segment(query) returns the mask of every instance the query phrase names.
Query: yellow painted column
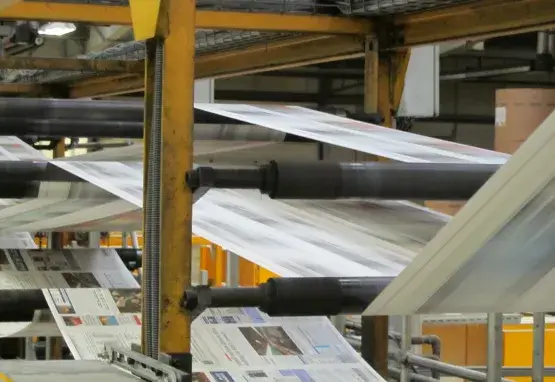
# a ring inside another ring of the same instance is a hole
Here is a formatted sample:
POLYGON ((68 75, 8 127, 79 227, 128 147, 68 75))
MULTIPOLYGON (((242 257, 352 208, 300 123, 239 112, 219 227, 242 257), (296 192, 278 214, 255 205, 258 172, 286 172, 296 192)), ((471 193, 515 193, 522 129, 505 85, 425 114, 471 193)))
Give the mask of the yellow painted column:
POLYGON ((164 0, 162 5, 160 17, 166 20, 168 33, 165 39, 164 69, 162 124, 161 224, 160 279, 161 308, 159 342, 161 353, 181 353, 190 351, 191 322, 180 306, 184 290, 191 283, 192 203, 192 195, 185 183, 185 173, 192 169, 193 160, 194 90, 195 26, 195 14, 196 4, 194 0, 164 0))
MULTIPOLYGON (((394 116, 400 104, 406 71, 410 53, 406 51, 393 52, 389 51, 380 52, 377 40, 370 38, 367 42, 365 57, 365 90, 364 99, 365 113, 378 113, 384 117, 383 126, 392 127, 394 116)), ((375 317, 363 317, 362 328, 364 339, 362 343, 361 353, 363 357, 382 377, 387 378, 388 374, 388 338, 389 324, 387 316, 377 316, 375 317)), ((384 158, 377 158, 377 160, 387 160, 384 158)))
MULTIPOLYGON (((145 271, 143 275, 143 291, 146 285, 154 285, 159 294, 144 295, 143 312, 143 350, 155 358, 158 352, 171 354, 190 353, 190 319, 181 308, 184 289, 191 285, 192 259, 192 195, 185 183, 185 173, 192 169, 193 149, 192 135, 194 122, 193 103, 194 93, 195 19, 196 4, 194 0, 130 0, 135 39, 147 39, 147 52, 145 86, 145 191, 151 184, 159 191, 159 227, 155 224, 149 234, 145 226, 145 271), (160 179, 147 179, 149 157, 148 152, 160 150, 156 157, 160 160, 159 173, 152 164, 153 171, 150 175, 160 179), (160 126, 159 147, 149 140, 149 129, 155 123, 160 126), (162 78, 158 93, 155 87, 156 62, 162 78), (158 116, 153 111, 153 103, 161 98, 161 106, 158 116), (147 251, 147 244, 151 252, 159 253, 159 260, 147 251), (146 343, 147 329, 151 335, 152 342, 146 343), (158 59, 162 53, 163 59, 158 59)), ((146 198, 144 205, 145 214, 149 209, 146 198)), ((157 214, 153 213, 153 218, 158 218, 157 214)))

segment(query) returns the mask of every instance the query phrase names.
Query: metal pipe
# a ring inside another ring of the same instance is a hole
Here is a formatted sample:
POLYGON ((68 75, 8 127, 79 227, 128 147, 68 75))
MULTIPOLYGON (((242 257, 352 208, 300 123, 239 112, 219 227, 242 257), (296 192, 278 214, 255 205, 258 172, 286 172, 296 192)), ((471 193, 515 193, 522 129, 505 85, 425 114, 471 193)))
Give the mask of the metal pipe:
POLYGON ((502 378, 503 355, 503 315, 499 313, 489 313, 487 321, 488 344, 487 351, 487 382, 497 382, 502 378))
MULTIPOLYGON (((503 367, 502 372, 503 377, 528 377, 532 376, 533 371, 534 370, 530 367, 508 366, 510 367, 503 367)), ((555 367, 549 366, 544 368, 544 377, 555 377, 555 367)), ((481 371, 485 372, 488 368, 484 366, 469 366, 470 369, 477 371, 481 371)))
POLYGON ((467 200, 499 169, 499 165, 428 163, 342 163, 322 162, 278 163, 273 161, 268 164, 255 168, 224 168, 200 167, 186 174, 187 185, 193 189, 200 187, 243 189, 257 189, 275 199, 327 199, 350 198, 441 200, 467 200))
POLYGON ((197 286, 185 291, 183 307, 190 312, 198 312, 211 307, 256 307, 271 316, 333 316, 343 314, 360 314, 385 288, 392 281, 392 277, 341 278, 327 277, 311 277, 307 278, 272 278, 257 287, 233 288, 213 288, 205 286, 197 286))
POLYGON ((544 378, 544 368, 545 346, 545 313, 534 313, 533 318, 534 327, 533 332, 533 349, 532 382, 543 382, 544 378))
MULTIPOLYGON (((411 328, 411 316, 402 316, 402 323, 401 344, 400 349, 403 354, 407 354, 411 349, 411 337, 412 333, 411 328)), ((399 380, 401 382, 409 382, 410 367, 406 361, 401 364, 401 372, 399 380)))
POLYGON ((552 29, 549 31, 548 32, 547 53, 553 58, 555 55, 555 35, 552 29))
POLYGON ((537 31, 537 47, 536 51, 537 55, 543 55, 549 53, 548 50, 548 36, 547 32, 543 31, 539 31, 538 33, 537 31))
MULTIPOLYGON (((410 381, 417 382, 440 382, 440 380, 438 379, 426 376, 413 373, 409 373, 409 375, 410 381)), ((399 379, 401 375, 401 370, 395 367, 389 365, 388 370, 389 372, 392 377, 399 379)))
MULTIPOLYGON (((404 355, 404 359, 408 364, 418 366, 432 370, 437 370, 442 374, 465 379, 472 381, 489 381, 487 374, 469 369, 464 367, 457 366, 423 357, 409 353, 404 355)), ((496 381, 511 382, 503 378, 499 377, 496 381)))
POLYGON ((140 249, 137 232, 136 231, 132 231, 134 232, 131 232, 132 246, 135 249, 140 249))
POLYGON ((527 73, 532 70, 532 65, 523 65, 525 66, 520 66, 504 68, 489 69, 470 71, 459 73, 454 73, 444 74, 440 75, 440 81, 453 80, 458 80, 473 79, 487 77, 502 76, 510 74, 514 74, 527 73))
POLYGON ((50 182, 86 182, 81 178, 68 172, 49 162, 23 161, 18 161, 0 160, 0 183, 6 183, 4 184, 14 183, 37 182, 47 181, 50 182))
MULTIPOLYGON (((411 339, 413 345, 430 345, 432 351, 432 355, 440 360, 441 356, 441 340, 439 336, 435 335, 425 335, 421 336, 412 336, 411 339)), ((389 334, 390 338, 400 342, 402 335, 396 332, 390 332, 389 334)), ((354 327, 355 330, 357 330, 357 326, 350 323, 351 327, 347 326, 350 329, 354 327)), ((358 326, 358 330, 360 330, 360 326, 358 326)))

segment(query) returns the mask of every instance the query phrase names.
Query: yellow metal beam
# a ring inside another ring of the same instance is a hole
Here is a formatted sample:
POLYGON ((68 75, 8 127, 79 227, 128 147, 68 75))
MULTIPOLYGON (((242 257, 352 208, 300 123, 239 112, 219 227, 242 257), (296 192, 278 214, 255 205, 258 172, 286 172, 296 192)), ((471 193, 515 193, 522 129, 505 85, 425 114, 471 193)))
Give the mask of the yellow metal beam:
MULTIPOLYGON (((370 41, 365 56, 365 86, 364 99, 365 111, 370 113, 379 112, 384 118, 383 126, 392 127, 394 116, 400 105, 410 53, 408 50, 392 51, 383 51, 379 52, 376 41, 370 41)), ((387 316, 364 316, 362 320, 362 334, 363 338, 361 350, 362 357, 381 375, 386 379, 389 373, 388 368, 389 324, 387 316)), ((381 161, 385 158, 376 158, 381 161)))
POLYGON ((21 1, 0 11, 0 19, 5 20, 20 20, 53 21, 80 22, 101 25, 131 25, 131 17, 129 8, 122 6, 105 6, 85 4, 64 3, 25 1, 21 1))
POLYGON ((292 38, 269 43, 253 45, 245 49, 202 55, 196 58, 196 78, 223 78, 307 65, 360 57, 364 56, 364 38, 356 36, 343 36, 315 35, 292 38))
MULTIPOLYGON (((197 29, 275 31, 331 34, 364 35, 372 33, 373 23, 369 20, 362 18, 353 18, 317 15, 302 15, 252 12, 231 12, 198 10, 195 23, 197 29)), ((0 19, 48 21, 57 21, 80 22, 101 25, 126 25, 131 26, 134 17, 143 27, 136 39, 149 38, 154 27, 152 19, 147 17, 157 12, 143 6, 139 7, 133 18, 129 6, 110 6, 83 4, 73 4, 49 2, 23 1, 0 10, 0 19)), ((142 3, 160 3, 160 0, 136 0, 142 3)))
MULTIPOLYGON (((236 50, 198 56, 195 61, 195 75, 196 79, 209 78, 224 78, 243 75, 320 63, 364 56, 364 38, 353 36, 336 36, 315 35, 311 36, 296 37, 268 43, 254 45, 242 50, 236 50)), ((141 76, 135 75, 117 75, 79 81, 70 86, 70 98, 80 98, 127 94, 144 90, 144 82, 141 76)))
POLYGON ((271 32, 271 31, 292 32, 315 33, 349 35, 365 35, 373 33, 373 22, 368 19, 353 17, 344 17, 317 15, 301 15, 269 13, 232 12, 214 11, 197 11, 197 16, 196 27, 200 29, 247 30, 251 30, 271 32))
POLYGON ((160 318, 160 352, 171 354, 190 353, 190 317, 181 310, 181 302, 184 288, 191 285, 192 261, 192 193, 185 183, 185 173, 192 169, 193 161, 194 92, 195 22, 195 0, 163 0, 160 17, 166 19, 168 31, 164 44, 163 82, 162 91, 163 106, 161 115, 162 129, 161 142, 162 146, 161 161, 161 217, 160 264, 161 268, 160 283, 160 299, 162 307, 160 318))
POLYGON ((157 36, 161 37, 161 33, 158 33, 158 27, 160 19, 159 17, 159 13, 161 9, 161 0, 129 0, 129 4, 135 40, 146 40, 157 36))
POLYGON ((40 84, 26 83, 0 83, 0 94, 37 94, 42 92, 45 90, 44 86, 40 84))
POLYGON ((144 70, 144 63, 140 61, 104 60, 71 59, 65 58, 50 58, 28 57, 12 57, 8 56, 0 58, 0 69, 46 70, 89 71, 99 73, 142 73, 144 70))
POLYGON ((101 97, 115 96, 145 91, 145 81, 142 75, 119 75, 117 76, 103 76, 98 78, 81 80, 74 83, 69 86, 69 94, 70 98, 78 98, 101 97))
POLYGON ((451 40, 481 38, 520 33, 548 29, 555 27, 555 1, 549 0, 521 0, 517 1, 495 0, 484 0, 461 5, 452 6, 440 9, 396 16, 392 26, 398 29, 397 34, 389 44, 396 46, 413 46, 451 40))

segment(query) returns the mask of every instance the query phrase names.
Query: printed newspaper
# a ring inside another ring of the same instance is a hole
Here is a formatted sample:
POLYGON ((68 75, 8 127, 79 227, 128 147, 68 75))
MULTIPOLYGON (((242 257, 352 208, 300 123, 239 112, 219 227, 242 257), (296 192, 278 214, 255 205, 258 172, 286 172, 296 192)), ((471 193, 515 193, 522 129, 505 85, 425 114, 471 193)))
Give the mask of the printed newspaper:
MULTIPOLYGON (((111 249, 82 249, 74 250, 66 249, 62 250, 34 249, 0 249, 0 289, 79 288, 138 288, 139 285, 124 265, 116 251, 111 249)), ((59 332, 55 323, 44 313, 35 316, 32 322, 17 322, 0 324, 0 337, 20 337, 38 335, 52 335, 59 332)), ((78 289, 86 297, 88 289, 78 289)), ((28 241, 33 242, 27 233, 28 241)))
MULTIPOLYGON (((360 357, 325 317, 282 318, 272 318, 253 308, 208 309, 192 323, 192 344, 194 381, 296 381, 335 382, 340 379, 367 382, 382 380, 360 357)), ((137 289, 49 289, 47 299, 62 333, 76 360, 99 359, 106 343, 114 343, 127 348, 141 340, 141 292, 137 289)))

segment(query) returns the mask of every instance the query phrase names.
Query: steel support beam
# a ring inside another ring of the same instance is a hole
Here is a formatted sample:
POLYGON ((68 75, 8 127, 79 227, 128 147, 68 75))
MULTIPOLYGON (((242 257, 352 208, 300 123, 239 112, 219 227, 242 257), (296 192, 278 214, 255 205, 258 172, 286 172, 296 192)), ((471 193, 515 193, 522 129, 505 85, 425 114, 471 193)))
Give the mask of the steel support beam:
POLYGON ((196 58, 196 78, 223 78, 263 72, 321 63, 361 57, 364 55, 364 37, 350 36, 338 36, 324 35, 322 36, 302 36, 274 42, 253 45, 245 49, 202 55, 196 58))
MULTIPOLYGON (((271 13, 247 12, 231 12, 200 10, 197 13, 195 26, 199 29, 272 31, 312 33, 357 35, 365 35, 371 33, 373 23, 368 19, 317 15, 302 15, 271 13)), ((21 1, 0 10, 0 19, 46 21, 58 21, 79 22, 100 25, 132 25, 132 20, 130 8, 126 6, 108 6, 100 5, 60 3, 48 1, 21 1)))
POLYGON ((392 40, 386 41, 386 45, 405 46, 422 45, 452 40, 467 39, 474 39, 527 32, 555 28, 555 3, 551 0, 523 0, 517 1, 495 0, 483 0, 464 4, 447 7, 436 10, 431 10, 395 16, 391 28, 398 28, 392 40))
POLYGON ((181 303, 184 287, 191 286, 192 244, 192 193, 184 185, 186 172, 192 169, 194 116, 193 112, 195 35, 195 10, 196 4, 194 0, 161 0, 158 23, 162 26, 157 32, 161 35, 147 42, 147 53, 145 105, 146 148, 145 163, 146 174, 145 219, 145 268, 143 274, 143 292, 147 301, 142 312, 146 317, 144 333, 146 338, 143 343, 146 354, 156 359, 159 352, 170 354, 190 353, 191 320, 182 312, 181 303))
MULTIPOLYGON (((364 49, 365 41, 363 37, 349 36, 324 36, 308 36, 294 37, 268 43, 255 44, 244 49, 203 55, 196 57, 195 64, 195 75, 196 79, 211 78, 225 78, 262 72, 296 67, 325 62, 336 61, 364 56, 364 49)), ((116 75, 78 81, 70 86, 70 98, 103 97, 144 91, 144 82, 142 76, 134 75, 116 75)))
POLYGON ((88 71, 98 73, 142 73, 144 69, 144 64, 140 61, 103 60, 72 59, 64 58, 50 58, 28 57, 12 57, 8 56, 0 58, 0 69, 46 70, 88 71))

